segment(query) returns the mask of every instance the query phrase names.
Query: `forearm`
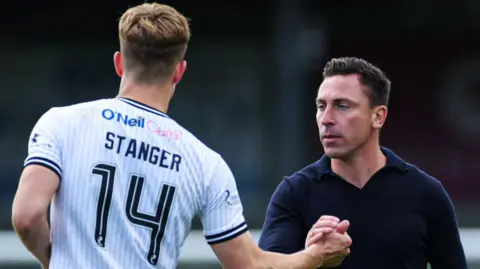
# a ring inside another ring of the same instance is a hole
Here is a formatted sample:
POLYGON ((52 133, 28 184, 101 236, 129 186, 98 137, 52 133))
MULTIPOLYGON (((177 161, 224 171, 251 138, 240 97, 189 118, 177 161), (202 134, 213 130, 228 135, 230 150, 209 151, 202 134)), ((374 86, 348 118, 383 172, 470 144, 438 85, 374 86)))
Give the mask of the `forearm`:
POLYGON ((324 258, 328 251, 322 250, 322 246, 316 247, 311 247, 307 250, 302 251, 292 254, 283 254, 266 251, 261 250, 248 232, 228 241, 216 244, 212 244, 211 247, 224 268, 229 269, 314 269, 320 267, 324 258))
POLYGON ((255 268, 262 269, 313 269, 317 268, 321 266, 320 261, 310 255, 304 251, 302 251, 289 255, 271 252, 266 251, 262 253, 261 260, 258 264, 262 266, 255 268))
POLYGON ((46 215, 45 215, 33 221, 27 226, 23 226, 14 225, 16 232, 24 245, 39 261, 43 266, 49 265, 50 255, 50 230, 48 224, 46 215))

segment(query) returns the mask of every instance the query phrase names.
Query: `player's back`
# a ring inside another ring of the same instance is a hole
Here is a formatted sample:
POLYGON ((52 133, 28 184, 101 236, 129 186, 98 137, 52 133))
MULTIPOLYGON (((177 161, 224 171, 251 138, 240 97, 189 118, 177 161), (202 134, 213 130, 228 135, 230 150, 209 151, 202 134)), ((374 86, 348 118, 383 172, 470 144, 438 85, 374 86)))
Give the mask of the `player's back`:
POLYGON ((205 194, 204 176, 210 172, 206 161, 214 161, 221 158, 201 143, 192 135, 162 112, 129 99, 118 98, 101 100, 55 109, 51 112, 58 116, 57 124, 63 131, 61 147, 61 181, 60 188, 53 201, 51 211, 52 248, 51 269, 67 268, 176 268, 180 248, 189 232, 192 218, 202 210, 205 194))

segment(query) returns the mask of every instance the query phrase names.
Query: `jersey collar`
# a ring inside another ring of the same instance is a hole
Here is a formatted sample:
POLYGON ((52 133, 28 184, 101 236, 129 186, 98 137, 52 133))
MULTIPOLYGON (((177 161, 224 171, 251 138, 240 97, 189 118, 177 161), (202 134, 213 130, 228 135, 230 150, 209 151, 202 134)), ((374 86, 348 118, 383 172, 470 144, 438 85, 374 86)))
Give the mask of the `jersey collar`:
POLYGON ((127 104, 137 108, 154 114, 158 116, 169 118, 167 114, 159 110, 147 105, 132 99, 123 97, 119 97, 115 98, 127 104))

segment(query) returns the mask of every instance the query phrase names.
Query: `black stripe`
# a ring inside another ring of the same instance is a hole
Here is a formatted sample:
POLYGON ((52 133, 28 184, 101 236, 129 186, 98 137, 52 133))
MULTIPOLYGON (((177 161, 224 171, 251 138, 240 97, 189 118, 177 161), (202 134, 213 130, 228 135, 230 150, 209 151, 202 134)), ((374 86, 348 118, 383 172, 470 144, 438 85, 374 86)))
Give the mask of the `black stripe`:
POLYGON ((147 105, 132 99, 123 97, 118 97, 117 99, 127 104, 137 108, 148 112, 156 115, 168 118, 168 115, 165 113, 159 110, 147 105))
POLYGON ((26 167, 30 165, 39 165, 47 168, 54 172, 61 180, 61 175, 54 167, 49 165, 42 162, 39 162, 34 161, 30 162, 23 167, 26 167))
POLYGON ((28 159, 24 162, 27 163, 33 160, 35 160, 44 161, 48 163, 52 166, 58 169, 58 171, 62 172, 62 170, 58 164, 51 160, 43 157, 32 157, 28 159))
POLYGON ((248 227, 244 227, 246 228, 242 229, 235 233, 227 237, 216 240, 209 240, 206 242, 210 245, 216 244, 228 241, 233 239, 239 236, 248 231, 248 227))
POLYGON ((216 238, 221 237, 230 233, 240 228, 241 226, 246 225, 246 223, 245 221, 240 224, 236 226, 235 227, 223 232, 217 234, 211 235, 207 235, 205 236, 206 240, 211 240, 216 238))

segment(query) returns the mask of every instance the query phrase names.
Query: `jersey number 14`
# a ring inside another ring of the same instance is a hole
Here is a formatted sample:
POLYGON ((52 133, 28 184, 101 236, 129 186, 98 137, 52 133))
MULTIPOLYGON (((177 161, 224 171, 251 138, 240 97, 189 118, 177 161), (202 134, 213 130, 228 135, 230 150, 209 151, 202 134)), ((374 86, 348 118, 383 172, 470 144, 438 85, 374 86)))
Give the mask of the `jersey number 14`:
MULTIPOLYGON (((159 200, 156 208, 155 215, 151 215, 139 212, 139 204, 142 191, 144 184, 145 178, 139 175, 131 174, 125 210, 126 217, 131 223, 151 229, 147 259, 150 264, 155 265, 158 263, 160 249, 160 245, 165 233, 165 229, 172 204, 175 195, 176 187, 163 183, 159 200)), ((116 166, 109 164, 100 163, 95 165, 91 171, 93 175, 97 175, 101 177, 101 184, 96 214, 96 221, 94 239, 98 246, 104 248, 107 235, 108 220, 113 194, 115 179, 116 166)))

